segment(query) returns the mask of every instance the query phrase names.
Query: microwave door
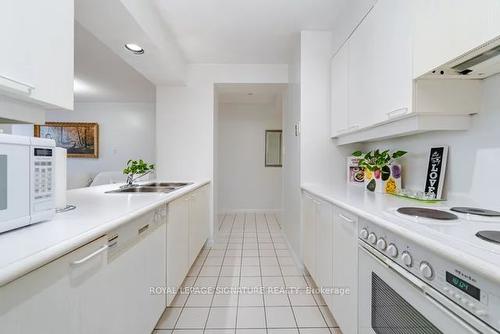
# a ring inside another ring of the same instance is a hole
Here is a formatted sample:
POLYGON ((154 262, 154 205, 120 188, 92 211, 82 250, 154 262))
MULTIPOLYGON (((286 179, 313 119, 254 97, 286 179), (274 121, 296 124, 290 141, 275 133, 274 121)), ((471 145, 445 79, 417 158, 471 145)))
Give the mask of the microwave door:
POLYGON ((15 228, 30 224, 30 153, 29 146, 6 143, 0 143, 0 233, 15 228))
POLYGON ((406 278, 378 258, 360 244, 359 248, 359 334, 412 333, 427 334, 449 333, 460 334, 481 333, 461 319, 447 308, 425 293, 411 281, 419 280, 415 277, 406 278))

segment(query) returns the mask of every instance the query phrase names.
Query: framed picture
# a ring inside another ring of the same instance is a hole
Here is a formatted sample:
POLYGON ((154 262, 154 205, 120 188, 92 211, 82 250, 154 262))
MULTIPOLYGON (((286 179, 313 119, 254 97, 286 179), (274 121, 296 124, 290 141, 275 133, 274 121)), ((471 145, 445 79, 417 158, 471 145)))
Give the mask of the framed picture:
POLYGON ((35 136, 37 137, 53 139, 56 141, 56 146, 67 149, 67 156, 70 158, 98 158, 99 136, 98 127, 98 123, 83 123, 61 122, 48 122, 44 125, 35 125, 34 132, 35 136))

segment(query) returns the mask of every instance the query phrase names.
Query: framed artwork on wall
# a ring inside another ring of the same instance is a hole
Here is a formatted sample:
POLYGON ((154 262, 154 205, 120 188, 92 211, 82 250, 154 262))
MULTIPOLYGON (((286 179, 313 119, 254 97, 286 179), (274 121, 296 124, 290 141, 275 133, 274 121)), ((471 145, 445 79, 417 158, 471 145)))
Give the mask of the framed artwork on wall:
POLYGON ((98 123, 84 123, 62 122, 48 122, 43 125, 35 125, 34 132, 35 136, 37 137, 53 139, 56 141, 56 146, 64 148, 67 150, 67 156, 70 158, 98 158, 99 138, 98 123))

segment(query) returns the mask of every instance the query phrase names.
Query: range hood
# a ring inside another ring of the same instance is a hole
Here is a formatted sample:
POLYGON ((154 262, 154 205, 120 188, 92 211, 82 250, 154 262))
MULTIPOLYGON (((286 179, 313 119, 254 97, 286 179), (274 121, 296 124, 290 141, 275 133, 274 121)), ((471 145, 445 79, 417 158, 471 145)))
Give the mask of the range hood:
POLYGON ((463 79, 483 79, 498 73, 500 73, 500 36, 443 65, 422 76, 424 78, 463 79))

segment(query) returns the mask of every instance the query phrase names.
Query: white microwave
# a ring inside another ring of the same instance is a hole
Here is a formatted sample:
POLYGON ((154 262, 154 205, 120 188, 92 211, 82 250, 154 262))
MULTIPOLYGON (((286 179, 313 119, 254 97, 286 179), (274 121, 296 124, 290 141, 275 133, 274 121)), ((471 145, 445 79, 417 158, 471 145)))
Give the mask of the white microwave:
POLYGON ((0 134, 0 233, 28 225, 51 219, 55 214, 54 191, 54 167, 55 141, 48 139, 0 134))

